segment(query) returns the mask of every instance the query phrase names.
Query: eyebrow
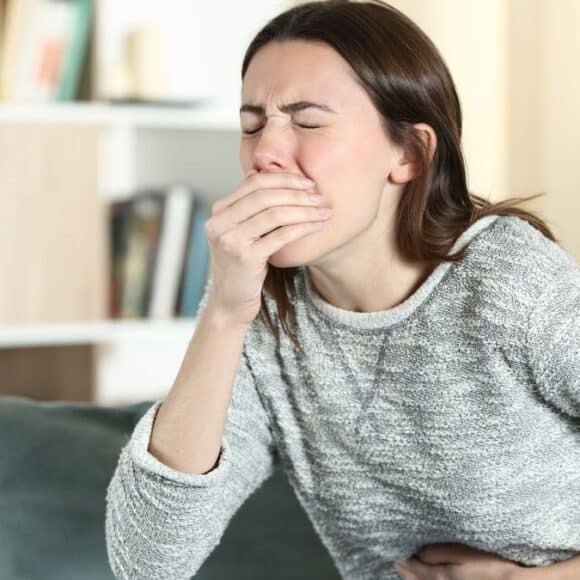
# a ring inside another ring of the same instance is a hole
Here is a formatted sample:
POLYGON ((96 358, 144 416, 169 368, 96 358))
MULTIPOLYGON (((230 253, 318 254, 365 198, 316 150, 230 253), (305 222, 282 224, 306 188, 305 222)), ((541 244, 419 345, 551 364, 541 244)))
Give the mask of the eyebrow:
MULTIPOLYGON (((315 108, 326 112, 335 113, 337 112, 326 105, 303 100, 301 101, 292 102, 281 106, 280 110, 285 113, 291 113, 311 108, 315 108)), ((245 104, 240 107, 240 114, 243 112, 247 112, 262 116, 265 114, 265 110, 263 106, 252 104, 245 104)))

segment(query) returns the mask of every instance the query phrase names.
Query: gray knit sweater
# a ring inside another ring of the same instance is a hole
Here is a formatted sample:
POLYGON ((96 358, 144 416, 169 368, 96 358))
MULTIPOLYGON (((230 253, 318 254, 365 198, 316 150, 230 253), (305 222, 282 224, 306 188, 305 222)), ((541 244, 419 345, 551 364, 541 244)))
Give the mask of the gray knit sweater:
MULTIPOLYGON (((491 215, 477 221, 456 240, 453 251, 472 240, 463 262, 440 264, 412 296, 390 310, 366 313, 342 310, 324 301, 311 286, 307 269, 299 268, 299 294, 294 300, 297 316, 297 332, 306 354, 302 357, 282 331, 280 347, 258 318, 248 329, 227 419, 221 454, 215 469, 203 475, 181 473, 157 461, 147 450, 155 414, 162 401, 157 401, 140 420, 119 459, 107 493, 106 533, 109 562, 118 579, 178 579, 192 577, 219 542, 236 509, 272 474, 275 463, 281 466, 343 578, 355 580, 399 579, 393 560, 408 558, 426 544, 455 541, 498 554, 525 565, 542 566, 580 554, 580 268, 565 251, 519 217, 491 215)), ((272 298, 267 297, 268 308, 279 326, 272 298)), ((210 280, 199 308, 205 309, 210 280)))

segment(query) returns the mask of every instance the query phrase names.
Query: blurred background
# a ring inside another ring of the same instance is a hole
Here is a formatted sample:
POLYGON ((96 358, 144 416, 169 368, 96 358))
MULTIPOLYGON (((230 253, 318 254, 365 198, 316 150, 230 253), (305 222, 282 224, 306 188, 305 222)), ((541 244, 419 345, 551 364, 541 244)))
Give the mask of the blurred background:
MULTIPOLYGON (((175 0, 0 0, 0 392, 43 400, 87 401, 112 406, 164 397, 173 382, 196 322, 194 316, 207 280, 209 253, 204 227, 214 200, 229 193, 243 179, 238 160, 241 59, 248 43, 261 26, 279 12, 299 2, 276 0, 253 0, 200 3, 175 0)), ((454 76, 464 115, 463 139, 470 191, 494 201, 545 192, 543 196, 524 205, 545 219, 568 253, 580 262, 580 62, 580 2, 573 0, 395 0, 390 3, 412 18, 437 44, 454 76)))

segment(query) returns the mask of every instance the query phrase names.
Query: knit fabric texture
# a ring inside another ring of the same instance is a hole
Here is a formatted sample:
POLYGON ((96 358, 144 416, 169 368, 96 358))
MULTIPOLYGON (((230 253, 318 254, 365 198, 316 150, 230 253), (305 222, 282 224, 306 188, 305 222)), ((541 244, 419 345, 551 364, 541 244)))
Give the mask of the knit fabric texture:
MULTIPOLYGON (((298 294, 292 298, 297 317, 295 331, 305 351, 301 354, 282 330, 273 298, 264 296, 270 313, 280 332, 280 348, 267 327, 257 318, 248 329, 227 416, 220 457, 212 472, 197 475, 174 471, 147 452, 159 400, 142 417, 121 454, 107 492, 106 534, 109 562, 117 578, 190 579, 218 544, 231 518, 247 498, 280 466, 343 578, 351 580, 398 580, 393 561, 408 558, 428 544, 452 541, 501 555, 525 566, 544 566, 580 554, 580 270, 573 258, 524 219, 494 214, 477 220, 455 241, 452 252, 470 243, 463 261, 441 263, 411 296, 390 310, 363 313, 340 309, 325 301, 314 289, 306 267, 298 268, 298 294)), ((206 306, 211 279, 200 304, 198 315, 206 306)))

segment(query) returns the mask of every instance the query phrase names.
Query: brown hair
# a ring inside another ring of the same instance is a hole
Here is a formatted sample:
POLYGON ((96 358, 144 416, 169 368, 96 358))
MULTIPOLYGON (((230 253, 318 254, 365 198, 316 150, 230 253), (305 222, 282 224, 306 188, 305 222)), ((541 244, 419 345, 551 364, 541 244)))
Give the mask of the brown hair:
MULTIPOLYGON (((527 198, 509 198, 498 203, 493 203, 468 191, 464 158, 461 146, 462 118, 460 102, 450 73, 436 46, 414 22, 395 8, 379 0, 364 2, 344 0, 327 0, 303 3, 279 14, 262 28, 248 46, 242 64, 242 83, 250 61, 258 50, 269 42, 300 40, 323 42, 331 46, 350 64, 359 82, 369 95, 381 115, 384 128, 392 141, 409 153, 419 166, 418 176, 404 186, 397 210, 398 231, 396 237, 400 253, 408 260, 432 261, 435 266, 445 261, 458 261, 463 258, 469 244, 454 254, 448 254, 455 241, 463 231, 476 221, 489 214, 510 215, 524 219, 554 242, 558 241, 545 223, 538 217, 514 205, 545 194, 541 193, 527 198), (437 148, 430 163, 426 144, 412 125, 423 121, 432 127, 437 137, 437 148)), ((297 348, 303 350, 287 322, 295 320, 295 312, 289 296, 295 296, 298 268, 280 268, 270 265, 261 294, 267 292, 275 300, 281 325, 297 348)), ((263 298, 260 314, 262 322, 267 323, 279 346, 279 336, 263 298)))

